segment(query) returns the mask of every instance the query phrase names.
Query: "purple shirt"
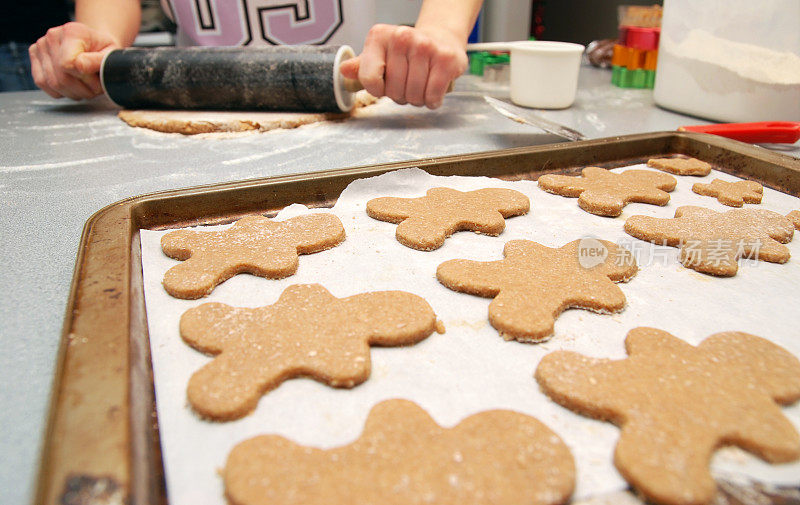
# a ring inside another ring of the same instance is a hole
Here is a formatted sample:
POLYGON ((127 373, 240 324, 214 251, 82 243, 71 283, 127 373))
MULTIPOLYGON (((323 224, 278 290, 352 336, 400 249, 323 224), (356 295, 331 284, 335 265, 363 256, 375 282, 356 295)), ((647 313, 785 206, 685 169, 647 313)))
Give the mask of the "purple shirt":
POLYGON ((373 0, 161 0, 164 11, 178 24, 177 45, 184 46, 294 45, 301 44, 349 44, 359 53, 369 29, 375 22, 375 6, 373 0))

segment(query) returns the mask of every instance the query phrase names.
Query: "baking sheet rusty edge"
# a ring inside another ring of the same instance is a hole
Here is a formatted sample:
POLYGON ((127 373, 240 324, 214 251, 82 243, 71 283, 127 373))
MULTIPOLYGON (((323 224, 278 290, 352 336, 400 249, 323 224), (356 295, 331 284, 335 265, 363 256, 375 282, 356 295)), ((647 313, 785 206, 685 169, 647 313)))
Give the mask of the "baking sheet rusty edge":
MULTIPOLYGON (((657 156, 686 155, 709 161, 719 170, 754 180, 785 193, 800 197, 800 160, 751 145, 704 134, 680 132, 661 132, 408 161, 212 185, 157 193, 127 199, 101 209, 88 220, 82 233, 60 342, 34 503, 67 505, 95 503, 166 504, 166 499, 154 398, 142 284, 138 228, 156 229, 227 222, 249 213, 271 214, 296 201, 312 207, 330 206, 350 181, 416 165, 435 175, 483 175, 510 180, 535 179, 543 173, 576 171, 587 165, 609 167, 629 165, 657 156)), ((775 490, 724 483, 718 498, 734 504, 753 492, 772 503, 800 503, 800 498, 774 494, 775 490)), ((622 497, 613 495, 610 504, 622 497)))

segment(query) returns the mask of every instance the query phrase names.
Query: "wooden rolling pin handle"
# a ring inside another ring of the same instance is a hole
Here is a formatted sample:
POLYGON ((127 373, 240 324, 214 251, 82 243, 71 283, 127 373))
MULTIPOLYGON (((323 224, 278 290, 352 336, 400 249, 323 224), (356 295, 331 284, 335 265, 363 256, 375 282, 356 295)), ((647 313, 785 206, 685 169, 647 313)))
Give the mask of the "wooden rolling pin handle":
MULTIPOLYGON (((354 93, 364 89, 364 87, 361 82, 356 79, 344 78, 344 88, 348 91, 354 93)), ((454 81, 451 81, 448 86, 446 93, 452 92, 454 88, 454 81)))

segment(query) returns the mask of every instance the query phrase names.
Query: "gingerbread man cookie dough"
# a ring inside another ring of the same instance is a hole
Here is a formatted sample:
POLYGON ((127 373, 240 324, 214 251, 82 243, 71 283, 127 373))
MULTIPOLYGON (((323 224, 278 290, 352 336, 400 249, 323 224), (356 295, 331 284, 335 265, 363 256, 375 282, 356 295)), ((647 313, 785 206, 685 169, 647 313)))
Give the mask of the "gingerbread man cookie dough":
POLYGON ((530 210, 530 200, 522 193, 510 189, 488 188, 465 192, 443 187, 429 189, 425 197, 413 198, 383 197, 370 200, 366 207, 367 214, 375 219, 399 224, 396 231, 396 238, 402 245, 427 252, 441 247, 447 237, 460 230, 468 230, 492 236, 499 235, 505 228, 504 218, 525 214, 530 210))
POLYGON ((708 175, 711 171, 711 166, 710 164, 694 158, 658 158, 648 160, 647 166, 671 173, 677 175, 704 176, 708 175))
POLYGON ((241 442, 229 454, 223 473, 225 493, 232 505, 253 505, 269 503, 293 503, 309 505, 403 505, 423 503, 473 505, 559 505, 568 500, 574 488, 575 472, 573 458, 563 441, 550 429, 534 418, 508 410, 491 410, 472 415, 450 429, 441 427, 420 407, 408 400, 387 400, 375 406, 370 413, 361 436, 351 444, 327 450, 305 447, 279 436, 263 435, 241 442))
POLYGON ((677 182, 675 178, 667 174, 645 170, 630 170, 620 173, 616 173, 597 167, 585 167, 579 177, 551 174, 542 175, 538 180, 539 187, 548 192, 568 197, 578 197, 578 203, 581 208, 593 214, 605 216, 619 216, 624 206, 630 202, 637 202, 663 206, 671 200, 668 193, 675 189, 677 182))
POLYGON ((173 298, 196 299, 208 295, 218 284, 239 273, 246 273, 274 279, 290 276, 296 272, 298 265, 298 254, 310 254, 334 247, 345 239, 345 232, 341 221, 335 215, 318 213, 300 216, 277 222, 264 216, 249 216, 241 219, 225 230, 211 232, 180 230, 163 235, 161 242, 162 250, 168 257, 186 261, 169 269, 164 276, 163 287, 173 298))
POLYGON ((696 183, 692 186, 692 191, 698 194, 706 196, 716 197, 718 201, 724 205, 735 207, 742 207, 744 203, 758 204, 761 203, 763 192, 763 186, 755 181, 743 181, 729 182, 718 179, 714 179, 710 184, 696 183))
POLYGON ((709 470, 709 463, 714 450, 721 445, 737 445, 772 463, 787 462, 800 458, 800 436, 790 421, 782 414, 779 404, 788 405, 800 399, 800 361, 780 347, 764 339, 744 333, 730 332, 713 335, 695 347, 661 330, 650 328, 635 328, 626 337, 627 358, 620 360, 592 358, 571 352, 560 351, 549 354, 540 362, 535 375, 542 390, 556 402, 581 414, 612 422, 622 429, 613 460, 624 478, 650 501, 667 505, 702 505, 712 502, 716 487, 709 470))
POLYGON ((777 263, 785 263, 790 257, 790 250, 782 244, 791 241, 793 234, 793 227, 786 217, 771 211, 760 209, 736 209, 721 213, 697 206, 685 206, 677 209, 673 219, 663 219, 637 215, 629 218, 625 224, 625 231, 636 238, 681 248, 680 258, 683 265, 700 272, 718 276, 734 276, 738 270, 737 260, 743 257, 777 263))
POLYGON ((800 210, 794 210, 790 212, 789 212, 786 217, 792 222, 796 229, 800 230, 800 210))
POLYGON ((568 308, 579 308, 602 313, 619 312, 624 308, 626 301, 624 294, 614 282, 626 282, 635 275, 638 269, 632 254, 610 242, 593 239, 574 240, 556 250, 528 240, 509 241, 504 248, 504 260, 484 262, 460 259, 443 262, 437 269, 437 278, 445 286, 455 291, 493 298, 489 306, 489 321, 505 339, 536 343, 553 335, 555 318, 568 308))
POLYGON ((371 292, 340 299, 333 296, 319 284, 289 286, 275 304, 257 308, 236 308, 220 303, 206 303, 183 313, 180 322, 180 333, 185 342, 199 351, 215 356, 214 360, 193 374, 187 388, 188 403, 202 416, 217 420, 228 420, 241 417, 253 410, 262 395, 280 385, 283 381, 299 376, 308 376, 331 386, 350 388, 366 380, 370 373, 370 346, 401 346, 414 344, 428 337, 436 329, 436 317, 428 303, 419 296, 400 291, 371 292))

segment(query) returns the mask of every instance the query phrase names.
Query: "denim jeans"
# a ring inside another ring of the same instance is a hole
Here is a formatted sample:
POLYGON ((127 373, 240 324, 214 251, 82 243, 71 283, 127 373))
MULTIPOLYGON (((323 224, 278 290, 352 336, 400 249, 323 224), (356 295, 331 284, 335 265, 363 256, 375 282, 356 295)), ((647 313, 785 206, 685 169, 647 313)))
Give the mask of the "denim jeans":
POLYGON ((11 91, 16 91, 33 90, 37 89, 31 74, 31 68, 27 44, 23 44, 11 41, 6 43, 0 44, 0 92, 11 91))

